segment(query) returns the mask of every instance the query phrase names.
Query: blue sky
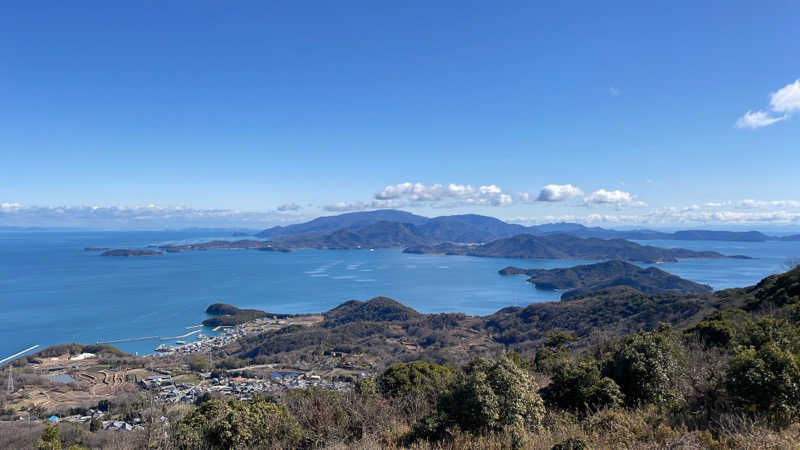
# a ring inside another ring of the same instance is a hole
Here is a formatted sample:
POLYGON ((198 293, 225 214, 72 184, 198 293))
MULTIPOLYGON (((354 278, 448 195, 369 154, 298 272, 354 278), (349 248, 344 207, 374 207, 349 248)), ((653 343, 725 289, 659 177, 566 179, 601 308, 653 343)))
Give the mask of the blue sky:
POLYGON ((670 2, 656 7, 645 2, 547 2, 236 2, 235 7, 218 2, 91 2, 9 3, 0 17, 0 225, 156 226, 174 224, 263 226, 340 211, 389 206, 429 215, 475 212, 526 223, 569 220, 605 225, 736 225, 800 227, 800 6, 795 2, 670 2))

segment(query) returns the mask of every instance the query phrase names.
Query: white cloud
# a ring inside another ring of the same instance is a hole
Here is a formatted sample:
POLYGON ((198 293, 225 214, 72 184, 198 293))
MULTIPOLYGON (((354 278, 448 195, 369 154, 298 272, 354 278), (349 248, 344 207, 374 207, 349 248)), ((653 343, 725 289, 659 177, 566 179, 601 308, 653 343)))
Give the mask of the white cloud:
POLYGON ((631 193, 619 190, 607 191, 609 190, 601 189, 593 192, 584 198, 584 203, 587 205, 597 205, 599 204, 614 205, 618 207, 627 206, 646 206, 646 203, 636 200, 634 196, 631 193))
POLYGON ((796 79, 794 83, 789 84, 775 92, 771 94, 770 106, 773 111, 781 113, 790 113, 800 111, 800 79, 796 79))
POLYGON ((400 184, 387 186, 373 196, 376 201, 403 199, 413 202, 427 202, 432 203, 445 202, 449 205, 507 206, 513 203, 512 196, 493 184, 476 187, 470 185, 454 184, 439 184, 427 185, 420 183, 405 182, 400 184))
POLYGON ((769 115, 769 113, 765 111, 746 111, 748 112, 737 120, 736 125, 739 128, 744 128, 755 129, 770 125, 789 118, 787 115, 777 117, 769 115))
POLYGON ((770 94, 770 111, 757 110, 755 111, 748 110, 744 115, 737 120, 736 125, 739 128, 746 128, 755 129, 770 125, 788 119, 792 113, 800 111, 800 79, 799 79, 770 94))
POLYGON ((583 195, 582 190, 570 184, 562 185, 550 184, 543 187, 536 198, 537 201, 548 202, 558 202, 566 200, 573 197, 583 195))
POLYGON ((622 93, 623 92, 619 89, 614 87, 610 87, 609 89, 609 93, 613 96, 620 96, 622 93))
POLYGON ((283 204, 277 207, 276 210, 282 212, 293 211, 297 211, 303 208, 299 205, 293 202, 288 202, 290 203, 283 204))

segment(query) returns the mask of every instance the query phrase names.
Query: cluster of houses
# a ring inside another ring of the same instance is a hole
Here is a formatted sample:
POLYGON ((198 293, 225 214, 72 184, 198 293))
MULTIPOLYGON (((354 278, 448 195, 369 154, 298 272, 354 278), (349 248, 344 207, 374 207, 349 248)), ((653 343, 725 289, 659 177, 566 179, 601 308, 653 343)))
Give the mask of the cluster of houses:
MULTIPOLYGON (((104 412, 97 409, 89 409, 86 415, 80 415, 68 417, 62 419, 57 416, 51 416, 46 421, 52 424, 62 421, 73 423, 87 423, 93 420, 99 420, 103 425, 103 429, 113 431, 129 431, 140 430, 144 428, 140 425, 141 419, 135 419, 133 424, 118 420, 108 421, 102 421, 106 414, 104 412)), ((162 416, 163 421, 167 419, 162 416)))
POLYGON ((153 376, 144 381, 144 385, 155 390, 160 401, 167 403, 193 403, 206 394, 225 396, 231 396, 245 401, 250 400, 255 395, 286 389, 291 389, 317 386, 328 389, 347 390, 351 388, 351 384, 344 382, 334 382, 324 381, 319 375, 295 374, 281 375, 274 372, 269 380, 234 377, 209 377, 197 384, 185 383, 176 383, 168 376, 153 376))

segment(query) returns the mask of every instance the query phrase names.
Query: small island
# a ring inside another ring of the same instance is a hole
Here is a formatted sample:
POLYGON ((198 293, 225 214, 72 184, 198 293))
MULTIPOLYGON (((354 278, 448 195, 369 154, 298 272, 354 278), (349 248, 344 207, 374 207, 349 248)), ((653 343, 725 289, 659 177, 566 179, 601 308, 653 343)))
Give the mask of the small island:
POLYGON ((502 275, 525 275, 531 277, 526 280, 534 284, 538 289, 553 290, 568 290, 561 296, 562 300, 596 291, 614 287, 629 287, 646 294, 660 294, 664 293, 681 294, 697 294, 711 292, 712 288, 707 285, 692 282, 654 267, 644 268, 619 260, 615 260, 607 262, 555 269, 523 269, 511 266, 498 271, 502 275))
POLYGON ((103 251, 100 256, 120 256, 124 257, 143 256, 157 256, 162 255, 162 252, 154 250, 146 249, 115 249, 103 251))

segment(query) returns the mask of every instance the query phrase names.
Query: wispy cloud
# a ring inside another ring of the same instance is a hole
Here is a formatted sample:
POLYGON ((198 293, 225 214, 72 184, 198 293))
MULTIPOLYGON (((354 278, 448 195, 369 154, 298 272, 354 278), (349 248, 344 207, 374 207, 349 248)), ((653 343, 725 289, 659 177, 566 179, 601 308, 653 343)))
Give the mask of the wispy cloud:
POLYGON ((767 111, 747 111, 744 115, 737 120, 736 125, 739 128, 745 128, 754 129, 764 127, 787 119, 788 115, 778 116, 771 116, 767 111))
POLYGON ((612 86, 613 87, 609 87, 608 92, 613 96, 618 96, 622 95, 622 91, 621 90, 617 88, 612 86))
POLYGON ((745 128, 754 129, 768 126, 787 119, 794 113, 800 111, 800 79, 797 80, 770 94, 770 105, 768 111, 762 110, 749 110, 741 117, 737 120, 736 125, 739 128, 745 128))

